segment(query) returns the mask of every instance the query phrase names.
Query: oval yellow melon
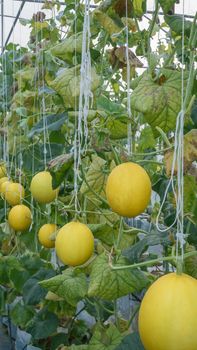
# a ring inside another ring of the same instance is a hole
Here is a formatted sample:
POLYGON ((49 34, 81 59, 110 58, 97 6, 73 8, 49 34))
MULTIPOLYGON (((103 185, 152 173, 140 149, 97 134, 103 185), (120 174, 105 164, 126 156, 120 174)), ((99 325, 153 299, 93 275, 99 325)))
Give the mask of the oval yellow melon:
POLYGON ((55 247, 55 239, 54 241, 50 239, 51 235, 57 231, 57 226, 54 224, 44 224, 40 229, 38 233, 38 237, 40 244, 47 248, 51 248, 55 247))
POLYGON ((1 184, 0 188, 0 192, 2 196, 4 196, 6 191, 7 191, 9 184, 13 182, 10 180, 8 181, 6 181, 1 184))
POLYGON ((6 201, 12 206, 14 206, 21 203, 25 196, 25 192, 24 188, 21 184, 17 183, 11 183, 11 182, 6 186, 5 197, 6 201))
POLYGON ((0 193, 1 191, 1 186, 4 184, 2 183, 9 182, 9 178, 7 177, 3 177, 1 178, 0 179, 0 193))
POLYGON ((142 301, 139 313, 139 331, 142 342, 146 350, 197 350, 197 280, 186 274, 178 275, 175 273, 169 273, 171 274, 164 275, 151 285, 144 297, 142 301))
POLYGON ((91 231, 85 224, 78 222, 70 222, 62 227, 58 232, 55 243, 55 247, 57 255, 62 262, 67 265, 74 266, 80 265, 86 262, 90 258, 93 253, 94 247, 94 237, 91 231))
POLYGON ((106 185, 106 194, 108 202, 113 211, 122 216, 127 217, 134 217, 138 215, 144 211, 148 205, 150 200, 151 192, 151 182, 149 177, 145 170, 139 165, 131 162, 126 162, 128 163, 123 163, 117 166, 113 169, 108 177, 106 185))
POLYGON ((32 221, 32 217, 30 209, 27 206, 23 205, 15 205, 10 211, 8 215, 8 222, 11 227, 16 231, 23 231, 27 230, 30 226, 32 221))
POLYGON ((52 177, 50 173, 46 171, 42 171, 42 172, 37 173, 32 179, 30 187, 30 190, 34 199, 38 202, 42 204, 46 204, 51 202, 57 197, 59 189, 57 189, 53 190, 52 185, 52 177))

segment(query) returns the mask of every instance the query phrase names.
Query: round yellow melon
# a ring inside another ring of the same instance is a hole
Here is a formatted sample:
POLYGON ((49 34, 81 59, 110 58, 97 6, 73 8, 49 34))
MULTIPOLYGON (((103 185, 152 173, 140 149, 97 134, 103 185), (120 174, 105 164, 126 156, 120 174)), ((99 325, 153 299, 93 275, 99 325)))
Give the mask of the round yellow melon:
POLYGON ((109 205, 112 209, 115 212, 121 216, 126 217, 134 217, 142 213, 146 208, 150 200, 151 194, 151 182, 149 177, 146 171, 139 165, 135 163, 131 162, 126 162, 128 163, 123 163, 117 166, 113 169, 108 177, 106 185, 106 194, 109 205))
POLYGON ((11 183, 11 182, 6 186, 5 197, 6 201, 12 206, 14 206, 21 203, 25 196, 25 192, 24 188, 21 184, 17 183, 11 183))
POLYGON ((57 226, 54 224, 44 224, 40 229, 38 233, 38 237, 40 244, 47 248, 51 248, 55 247, 55 240, 52 240, 50 239, 52 234, 54 234, 57 230, 57 226))
POLYGON ((197 350, 197 280, 190 276, 185 274, 179 275, 175 273, 171 273, 161 277, 155 282, 151 286, 146 293, 142 301, 139 313, 139 331, 142 342, 144 346, 145 350, 197 350))
POLYGON ((59 191, 59 189, 57 189, 53 190, 52 185, 52 177, 49 171, 43 171, 38 173, 32 178, 32 179, 30 187, 30 191, 31 191, 33 197, 38 203, 45 204, 52 202, 57 196, 59 191))
POLYGON ((94 249, 94 237, 91 231, 85 224, 78 222, 70 222, 62 227, 58 232, 55 243, 55 247, 57 255, 62 262, 67 265, 74 266, 80 265, 86 262, 90 258, 93 253, 94 249))
POLYGON ((13 207, 10 211, 8 215, 8 222, 11 227, 16 231, 23 231, 27 230, 30 226, 32 221, 32 217, 30 209, 26 206, 21 204, 13 207))
POLYGON ((1 191, 1 186, 4 184, 2 183, 9 182, 9 178, 7 177, 3 177, 1 178, 0 179, 0 193, 1 191))

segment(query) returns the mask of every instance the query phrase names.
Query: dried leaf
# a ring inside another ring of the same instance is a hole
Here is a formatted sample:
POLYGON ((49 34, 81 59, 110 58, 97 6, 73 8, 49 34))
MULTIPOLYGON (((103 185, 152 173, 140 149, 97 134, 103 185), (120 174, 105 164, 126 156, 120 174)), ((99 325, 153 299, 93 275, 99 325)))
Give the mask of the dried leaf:
MULTIPOLYGON (((192 163, 193 162, 197 160, 197 129, 193 129, 184 135, 184 172, 186 173, 187 171, 190 167, 192 163)), ((166 170, 167 176, 170 176, 171 173, 172 163, 174 153, 171 149, 170 151, 166 152, 164 158, 166 166, 166 170)), ((177 165, 176 163, 175 170, 175 176, 177 172, 177 165)))

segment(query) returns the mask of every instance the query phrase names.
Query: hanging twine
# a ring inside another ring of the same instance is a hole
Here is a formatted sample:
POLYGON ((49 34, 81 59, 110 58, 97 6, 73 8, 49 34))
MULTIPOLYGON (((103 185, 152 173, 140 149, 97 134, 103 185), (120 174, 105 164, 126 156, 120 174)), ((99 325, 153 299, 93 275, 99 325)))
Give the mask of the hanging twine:
POLYGON ((132 155, 132 137, 131 120, 132 116, 131 109, 131 101, 130 82, 130 70, 129 51, 129 39, 128 20, 128 0, 126 0, 126 53, 127 71, 127 111, 129 120, 128 121, 128 129, 127 134, 128 134, 127 138, 128 150, 128 155, 132 155))
POLYGON ((183 262, 184 246, 185 242, 184 225, 184 116, 185 112, 184 99, 184 35, 185 31, 184 14, 184 0, 183 1, 183 5, 182 28, 182 54, 181 65, 182 63, 181 72, 181 109, 177 117, 174 141, 174 151, 171 170, 171 174, 170 179, 166 188, 162 202, 156 220, 156 225, 157 229, 161 232, 165 232, 171 228, 176 224, 177 228, 176 233, 176 257, 178 261, 179 255, 179 246, 181 250, 181 257, 183 262), (172 191, 175 199, 176 207, 176 216, 174 221, 171 225, 164 229, 159 226, 159 219, 170 187, 172 187, 172 191), (175 168, 177 168, 177 183, 175 188, 175 182, 174 178, 175 172, 175 168))
POLYGON ((87 148, 88 132, 88 117, 89 107, 92 101, 93 96, 91 90, 91 66, 90 43, 91 34, 90 29, 90 0, 85 0, 85 4, 84 23, 83 28, 82 51, 82 55, 80 75, 80 85, 79 106, 79 110, 74 142, 74 182, 75 204, 75 209, 78 213, 78 200, 77 196, 78 190, 79 168, 81 163, 81 154, 85 152, 87 148))

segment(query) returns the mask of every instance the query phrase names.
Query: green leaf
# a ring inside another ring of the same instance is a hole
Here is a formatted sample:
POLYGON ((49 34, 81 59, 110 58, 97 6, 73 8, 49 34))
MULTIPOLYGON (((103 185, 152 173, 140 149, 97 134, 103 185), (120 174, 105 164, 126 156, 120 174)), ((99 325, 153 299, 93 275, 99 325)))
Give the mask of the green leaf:
POLYGON ((131 247, 127 249, 124 250, 123 255, 127 258, 130 263, 133 263, 138 262, 139 259, 142 254, 148 247, 158 245, 158 244, 169 245, 170 243, 167 232, 163 233, 154 232, 149 234, 148 234, 142 239, 131 247))
MULTIPOLYGON (((183 19, 182 15, 166 15, 165 17, 165 21, 169 26, 172 30, 173 31, 178 34, 182 34, 182 32, 183 24, 182 26, 183 19)), ((187 33, 188 37, 192 26, 192 22, 188 20, 184 19, 184 29, 186 35, 187 33)), ((165 0, 162 1, 165 2, 163 1, 167 2, 165 0)))
POLYGON ((55 272, 53 270, 49 270, 41 268, 38 272, 29 279, 26 282, 23 287, 23 297, 25 304, 34 305, 38 304, 45 296, 47 292, 46 291, 38 282, 41 280, 49 278, 53 276, 54 276, 55 272))
POLYGON ((164 13, 165 14, 169 12, 173 7, 173 6, 176 2, 176 0, 159 0, 159 3, 162 8, 162 9, 164 13))
MULTIPOLYGON (((99 239, 102 242, 110 246, 114 245, 114 242, 116 242, 118 234, 119 228, 119 218, 117 218, 118 220, 113 225, 107 224, 109 223, 93 224, 89 224, 88 226, 92 232, 95 238, 99 239)), ((120 245, 120 249, 124 249, 133 244, 133 242, 139 230, 135 229, 133 233, 127 233, 123 232, 122 241, 121 239, 120 245)))
POLYGON ((20 257, 19 261, 23 268, 28 271, 31 275, 34 275, 37 271, 46 266, 46 264, 37 254, 33 254, 29 252, 26 253, 20 257))
POLYGON ((124 107, 120 104, 112 101, 110 99, 103 95, 101 95, 101 96, 97 98, 97 109, 100 110, 104 110, 104 111, 109 113, 110 114, 119 114, 125 112, 126 112, 124 107))
MULTIPOLYGON (((139 82, 138 86, 133 92, 131 96, 131 108, 143 114, 146 121, 153 129, 155 133, 155 127, 159 125, 161 129, 165 132, 167 132, 174 129, 176 124, 176 119, 178 114, 181 109, 181 72, 164 69, 161 69, 157 77, 153 77, 147 72, 139 82)), ((184 75, 184 84, 186 88, 186 85, 188 75, 186 72, 184 75)))
POLYGON ((26 25, 31 23, 32 22, 28 19, 20 18, 19 21, 21 25, 26 26, 26 25))
MULTIPOLYGON (((184 259, 184 271, 185 273, 190 275, 196 279, 197 279, 197 257, 196 255, 184 259)), ((186 246, 186 252, 191 252, 196 250, 195 247, 190 245, 191 246, 186 246)))
POLYGON ((35 73, 35 68, 31 67, 27 67, 22 70, 18 70, 15 74, 15 78, 17 79, 19 89, 25 89, 27 84, 30 85, 28 84, 32 85, 35 73))
POLYGON ((94 154, 92 156, 92 161, 88 168, 88 170, 85 174, 86 178, 86 181, 87 182, 83 181, 80 189, 80 193, 98 202, 99 200, 91 190, 92 189, 98 194, 105 198, 105 192, 104 190, 107 177, 107 175, 104 171, 104 168, 107 162, 103 159, 94 154), (87 186, 86 182, 88 183, 89 187, 87 186))
MULTIPOLYGON (((92 269, 90 276, 90 283, 88 293, 89 297, 90 296, 98 297, 107 300, 113 300, 132 292, 141 290, 149 283, 146 277, 141 271, 136 269, 131 270, 112 270, 109 264, 109 258, 103 253, 97 257, 93 264, 92 269)), ((115 266, 128 265, 127 260, 121 257, 115 266)))
POLYGON ((52 335, 57 330, 58 324, 59 323, 58 318, 54 313, 50 312, 45 309, 43 309, 37 313, 30 323, 27 328, 27 332, 28 332, 32 335, 33 339, 43 339, 48 337, 52 335))
POLYGON ((106 124, 107 130, 108 128, 110 138, 113 139, 122 139, 127 138, 128 132, 128 126, 127 121, 112 117, 108 117, 106 124))
POLYGON ((2 286, 0 286, 0 313, 1 315, 5 313, 6 307, 6 289, 2 286))
POLYGON ((16 112, 19 116, 24 117, 28 116, 27 115, 27 111, 26 108, 22 107, 18 107, 17 109, 16 107, 16 112))
POLYGON ((64 154, 59 156, 52 160, 49 164, 49 169, 52 176, 52 185, 54 189, 58 187, 65 179, 66 178, 66 174, 73 164, 74 158, 73 152, 69 154, 64 154))
MULTIPOLYGON (((140 153, 146 151, 146 150, 154 148, 156 144, 156 141, 153 134, 152 130, 150 126, 146 126, 141 132, 139 139, 137 141, 137 152, 140 153)), ((148 156, 148 153, 147 154, 148 156)))
MULTIPOLYGON (((27 171, 32 171, 32 155, 34 155, 34 171, 36 172, 40 170, 44 171, 43 170, 43 157, 45 149, 46 151, 46 158, 47 162, 52 161, 50 160, 58 156, 62 153, 64 149, 64 145, 63 144, 51 143, 46 143, 45 145, 43 144, 39 144, 33 145, 31 144, 23 150, 20 151, 22 151, 23 159, 23 168, 27 171)), ((20 157, 20 153, 16 156, 20 157)))
POLYGON ((0 258, 0 284, 2 284, 3 285, 8 283, 9 281, 9 273, 12 268, 19 269, 21 268, 21 266, 17 258, 18 257, 12 256, 3 256, 1 257, 0 258))
POLYGON ((143 6, 142 8, 143 2, 143 0, 133 0, 132 4, 133 6, 134 11, 136 15, 136 16, 140 17, 142 16, 144 12, 143 11, 143 6))
POLYGON ((32 319, 35 314, 35 312, 34 308, 26 305, 21 301, 19 301, 19 302, 15 304, 13 308, 11 309, 11 313, 10 313, 12 321, 15 325, 21 327, 21 328, 25 328, 28 322, 32 319))
POLYGON ((93 14, 93 18, 97 20, 96 21, 100 22, 99 23, 112 38, 113 38, 114 34, 118 33, 121 31, 121 27, 118 26, 114 20, 105 13, 99 10, 94 10, 93 14))
MULTIPOLYGON (((76 98, 78 98, 80 94, 80 78, 81 80, 80 71, 80 66, 74 66, 76 67, 61 69, 55 80, 49 82, 49 86, 53 88, 63 99, 65 106, 69 108, 70 107, 75 107, 76 103, 76 98)), ((92 67, 91 72, 91 90, 94 91, 97 89, 100 84, 100 78, 97 74, 95 68, 92 67)))
POLYGON ((67 38, 60 43, 55 46, 51 48, 51 54, 63 60, 65 60, 71 62, 72 62, 73 57, 73 53, 81 53, 82 49, 82 45, 83 35, 82 33, 77 33, 67 38))
POLYGON ((99 239, 100 240, 104 243, 111 246, 113 245, 115 241, 115 237, 117 236, 118 229, 118 225, 113 224, 115 225, 112 226, 107 223, 99 224, 89 224, 88 226, 92 232, 95 238, 99 239), (115 233, 116 231, 116 235, 115 233))
POLYGON ((184 213, 185 215, 190 216, 191 220, 196 224, 197 224, 197 185, 196 178, 193 176, 189 175, 185 175, 184 178, 184 213))
POLYGON ((135 332, 135 333, 130 334, 123 338, 123 339, 116 349, 114 350, 132 350, 130 349, 137 350, 145 350, 140 339, 140 338, 139 334, 135 332))
POLYGON ((114 350, 121 341, 122 340, 122 336, 117 328, 112 324, 110 324, 108 328, 106 328, 101 325, 97 325, 88 347, 88 350, 114 350))
POLYGON ((15 289, 17 290, 17 292, 21 293, 23 289, 23 287, 25 283, 29 278, 30 276, 29 272, 21 267, 22 268, 18 269, 14 268, 10 269, 9 277, 13 284, 15 289))
POLYGON ((76 305, 87 293, 87 286, 86 275, 77 270, 71 269, 73 268, 69 268, 65 270, 63 274, 59 275, 47 280, 43 281, 42 280, 39 284, 43 287, 53 292, 66 300, 66 302, 73 306, 77 306, 76 305))
POLYGON ((44 124, 48 131, 55 131, 60 130, 62 125, 67 122, 67 113, 61 113, 63 114, 51 115, 45 117, 45 124, 43 119, 40 119, 38 123, 34 125, 28 135, 30 138, 37 134, 43 133, 44 129, 44 124))

